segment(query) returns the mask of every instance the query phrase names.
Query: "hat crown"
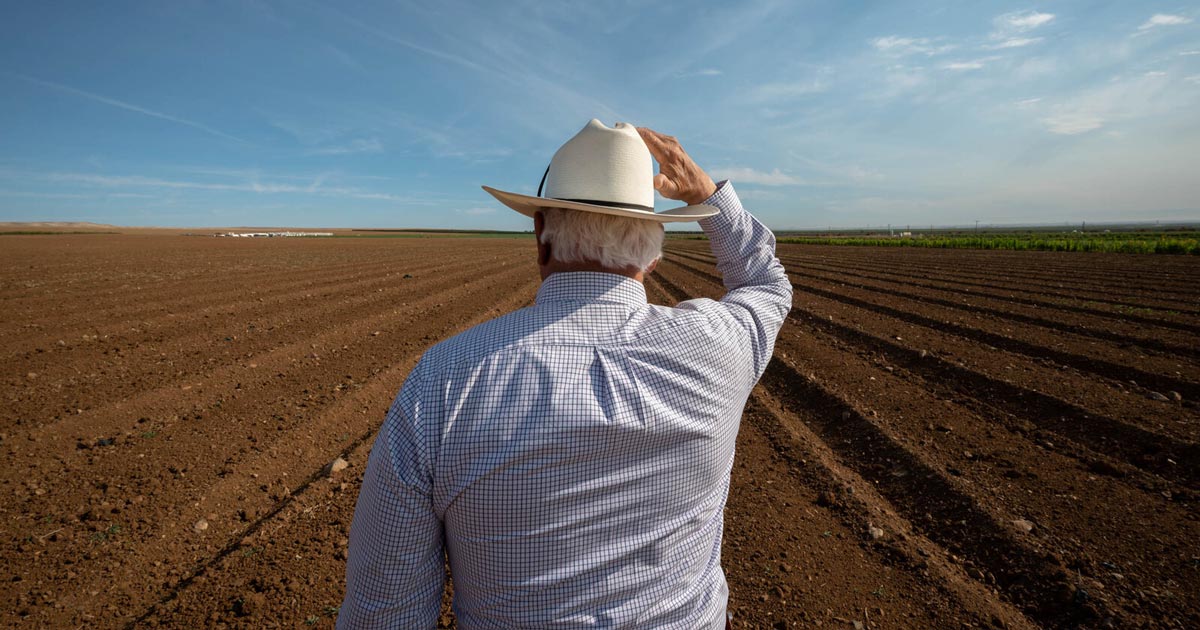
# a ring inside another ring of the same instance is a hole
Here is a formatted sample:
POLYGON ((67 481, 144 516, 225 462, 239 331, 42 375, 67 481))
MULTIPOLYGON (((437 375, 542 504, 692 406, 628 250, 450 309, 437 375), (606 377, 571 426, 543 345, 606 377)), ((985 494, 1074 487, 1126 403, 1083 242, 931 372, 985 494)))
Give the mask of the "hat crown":
POLYGON ((634 126, 620 121, 610 128, 593 118, 583 129, 557 150, 547 171, 544 196, 548 198, 625 206, 633 206, 652 211, 654 203, 653 166, 651 154, 634 126))

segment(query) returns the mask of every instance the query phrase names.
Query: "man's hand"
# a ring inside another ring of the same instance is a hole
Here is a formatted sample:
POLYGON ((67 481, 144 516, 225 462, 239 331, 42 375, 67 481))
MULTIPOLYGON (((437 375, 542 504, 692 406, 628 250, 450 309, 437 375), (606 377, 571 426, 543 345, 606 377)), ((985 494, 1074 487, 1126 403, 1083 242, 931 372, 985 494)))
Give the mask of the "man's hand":
POLYGON ((689 157, 674 137, 664 135, 644 127, 637 127, 638 131, 653 156, 659 165, 659 173, 654 178, 654 187, 666 198, 684 201, 690 205, 702 203, 716 191, 716 186, 712 179, 689 157))

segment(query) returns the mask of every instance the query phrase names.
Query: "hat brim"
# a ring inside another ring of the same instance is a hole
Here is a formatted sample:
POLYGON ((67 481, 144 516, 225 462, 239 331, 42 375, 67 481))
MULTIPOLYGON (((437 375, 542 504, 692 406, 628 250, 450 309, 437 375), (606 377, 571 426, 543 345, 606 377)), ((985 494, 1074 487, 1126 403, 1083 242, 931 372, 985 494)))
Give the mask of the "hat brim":
POLYGON ((594 204, 525 195, 498 190, 487 186, 481 187, 505 205, 526 216, 533 217, 537 211, 546 208, 562 208, 654 221, 662 223, 694 221, 719 214, 720 210, 713 206, 702 204, 684 206, 660 212, 605 206, 594 204))

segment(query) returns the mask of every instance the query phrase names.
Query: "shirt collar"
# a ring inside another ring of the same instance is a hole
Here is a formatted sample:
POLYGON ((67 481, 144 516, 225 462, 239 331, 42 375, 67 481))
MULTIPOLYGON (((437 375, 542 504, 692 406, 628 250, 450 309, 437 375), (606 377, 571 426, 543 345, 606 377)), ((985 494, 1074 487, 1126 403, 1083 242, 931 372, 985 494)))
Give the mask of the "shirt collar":
POLYGON ((632 306, 646 306, 647 300, 644 285, 636 280, 617 274, 598 272, 556 272, 545 279, 537 292, 536 301, 538 305, 553 302, 603 302, 625 304, 632 306))

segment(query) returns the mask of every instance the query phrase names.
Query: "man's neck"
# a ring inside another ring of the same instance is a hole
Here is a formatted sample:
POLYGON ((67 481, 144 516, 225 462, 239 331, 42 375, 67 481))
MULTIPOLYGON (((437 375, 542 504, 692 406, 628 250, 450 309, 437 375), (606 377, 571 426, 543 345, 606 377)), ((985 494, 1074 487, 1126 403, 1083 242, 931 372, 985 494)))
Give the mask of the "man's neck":
POLYGON ((643 283, 645 274, 643 270, 631 267, 625 268, 612 268, 603 266, 597 263, 587 262, 578 262, 566 263, 552 259, 548 264, 540 266, 541 275, 543 280, 555 273, 586 272, 595 272, 615 274, 627 277, 643 283))

